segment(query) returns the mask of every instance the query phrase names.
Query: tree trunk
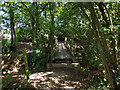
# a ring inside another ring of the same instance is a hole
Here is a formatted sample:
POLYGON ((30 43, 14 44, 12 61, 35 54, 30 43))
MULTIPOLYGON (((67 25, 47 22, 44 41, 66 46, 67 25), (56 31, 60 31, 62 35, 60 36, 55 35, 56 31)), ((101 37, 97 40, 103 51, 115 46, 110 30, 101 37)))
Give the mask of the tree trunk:
POLYGON ((32 33, 33 31, 32 42, 33 46, 35 45, 35 41, 34 43, 35 39, 35 29, 34 25, 35 25, 34 21, 32 19, 32 33))
MULTIPOLYGON (((102 39, 106 44, 102 44, 104 45, 106 50, 107 50, 106 53, 107 51, 107 55, 109 62, 109 63, 111 67, 110 66, 111 70, 115 70, 116 71, 118 66, 117 65, 117 51, 115 47, 117 47, 117 40, 115 40, 115 39, 111 37, 109 40, 110 42, 111 40, 110 46, 110 50, 108 49, 106 41, 105 42, 105 38, 102 39)), ((105 19, 106 24, 106 28, 109 28, 110 24, 112 27, 111 29, 110 27, 111 33, 107 35, 111 35, 114 36, 115 34, 115 30, 114 32, 113 26, 112 17, 110 15, 109 11, 103 2, 100 2, 99 4, 99 8, 102 14, 104 21, 105 19), (106 9, 106 14, 105 12, 106 9), (105 7, 105 11, 104 9, 105 7)), ((112 79, 114 80, 113 84, 114 82, 115 88, 117 88, 117 84, 116 79, 115 72, 112 71, 112 79)), ((102 35, 104 35, 103 33, 102 35)))
MULTIPOLYGON (((119 70, 119 76, 120 74, 120 25, 118 28, 118 41, 117 45, 118 51, 117 50, 118 54, 117 58, 119 70)), ((118 18, 120 15, 120 4, 118 4, 118 18)), ((118 24, 120 21, 120 17, 118 20, 118 24)))
POLYGON ((101 1, 98 5, 101 13, 103 17, 104 22, 105 21, 107 29, 108 28, 110 24, 109 23, 107 17, 105 13, 104 7, 104 3, 102 2, 101 1))
POLYGON ((120 74, 120 28, 119 26, 118 37, 118 62, 119 72, 119 76, 120 74))
POLYGON ((14 14, 12 4, 10 4, 10 21, 11 33, 11 45, 10 49, 13 51, 16 50, 16 34, 14 26, 15 26, 14 23, 15 25, 14 20, 14 14))
POLYGON ((16 33, 15 29, 13 29, 14 37, 14 45, 16 48, 16 33))
POLYGON ((11 47, 14 43, 13 36, 14 24, 14 20, 13 22, 14 18, 13 20, 14 16, 14 14, 12 9, 12 5, 10 8, 10 22, 11 34, 11 47))
POLYGON ((49 40, 49 47, 48 45, 49 49, 50 61, 51 63, 51 57, 54 43, 54 33, 55 27, 54 23, 55 25, 54 20, 54 13, 55 3, 54 2, 50 2, 50 10, 51 20, 50 27, 49 40))
MULTIPOLYGON (((35 25, 35 20, 34 16, 35 14, 35 10, 33 10, 32 14, 31 12, 32 15, 31 16, 32 28, 33 34, 32 38, 32 42, 33 46, 35 46, 36 36, 36 29, 35 31, 36 28, 35 27, 36 23, 35 25), (33 16, 33 17, 32 18, 32 16, 33 16)), ((34 3, 33 1, 32 6, 35 7, 35 2, 34 3)))
POLYGON ((97 16, 94 9, 92 5, 92 3, 88 3, 88 5, 91 17, 92 21, 92 26, 94 31, 95 29, 95 36, 98 47, 100 54, 100 56, 102 60, 106 73, 107 78, 110 83, 111 87, 111 88, 115 88, 114 84, 112 80, 112 71, 111 70, 108 62, 109 60, 107 48, 105 37, 104 39, 103 36, 104 38, 103 33, 101 37, 100 29, 100 24, 97 18, 97 16))
MULTIPOLYGON (((99 5, 98 5, 103 17, 103 19, 104 19, 106 23, 106 26, 108 29, 111 24, 113 27, 112 19, 108 10, 102 1, 101 3, 100 1, 99 5), (108 15, 108 18, 105 12, 105 11, 106 9, 106 11, 108 15), (105 10, 104 9, 105 7, 105 10)), ((109 39, 112 41, 110 45, 111 51, 111 57, 112 55, 111 59, 112 57, 111 66, 116 67, 117 66, 117 62, 116 49, 115 48, 117 44, 116 45, 116 40, 112 38, 109 39), (113 66, 114 65, 116 66, 113 66)), ((111 28, 109 29, 111 29, 111 33, 108 35, 110 35, 114 36, 115 35, 115 31, 111 28)), ((112 68, 116 70, 118 68, 112 68)))

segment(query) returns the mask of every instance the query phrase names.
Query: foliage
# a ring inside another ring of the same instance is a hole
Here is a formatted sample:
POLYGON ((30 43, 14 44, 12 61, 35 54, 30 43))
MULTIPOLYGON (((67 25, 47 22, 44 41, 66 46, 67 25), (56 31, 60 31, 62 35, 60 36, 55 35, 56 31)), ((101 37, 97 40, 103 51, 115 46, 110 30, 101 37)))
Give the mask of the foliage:
POLYGON ((46 66, 47 62, 46 53, 44 49, 44 47, 38 47, 40 48, 33 47, 33 52, 31 54, 32 58, 33 57, 30 63, 31 65, 34 64, 35 64, 34 67, 34 69, 40 69, 41 71, 45 71, 46 70, 46 66))
POLYGON ((2 53, 5 54, 9 53, 10 51, 10 44, 9 44, 7 39, 4 38, 4 35, 2 38, 2 53))
MULTIPOLYGON (((8 33, 12 35, 12 29, 11 31, 12 23, 9 22, 14 21, 15 26, 14 37, 16 34, 16 38, 17 42, 32 42, 33 47, 32 51, 34 51, 31 53, 32 59, 28 61, 30 65, 33 65, 34 69, 40 69, 41 71, 45 71, 47 66, 48 61, 50 61, 52 56, 53 48, 55 42, 54 41, 54 36, 60 36, 68 38, 65 42, 71 48, 69 48, 74 57, 74 60, 80 63, 82 67, 84 67, 83 71, 86 77, 88 76, 88 70, 94 70, 99 71, 103 74, 104 74, 102 78, 99 74, 98 76, 99 80, 95 83, 93 85, 99 88, 108 88, 112 87, 112 82, 116 81, 119 87, 120 83, 118 82, 120 81, 119 74, 120 70, 119 65, 120 51, 119 43, 120 41, 119 36, 120 8, 120 3, 114 2, 97 2, 91 3, 81 2, 79 3, 73 2, 22 2, 4 2, 2 5, 2 13, 3 11, 2 20, 2 25, 3 31, 4 33, 8 33), (12 20, 10 16, 11 14, 10 10, 12 9, 14 13, 14 15, 13 20, 12 20), (109 71, 113 74, 108 73, 109 71), (106 71, 106 73, 103 72, 106 71), (89 69, 84 69, 87 68, 89 69)), ((3 46, 2 49, 3 53, 8 53, 11 51, 7 40, 3 38, 2 42, 3 46)))

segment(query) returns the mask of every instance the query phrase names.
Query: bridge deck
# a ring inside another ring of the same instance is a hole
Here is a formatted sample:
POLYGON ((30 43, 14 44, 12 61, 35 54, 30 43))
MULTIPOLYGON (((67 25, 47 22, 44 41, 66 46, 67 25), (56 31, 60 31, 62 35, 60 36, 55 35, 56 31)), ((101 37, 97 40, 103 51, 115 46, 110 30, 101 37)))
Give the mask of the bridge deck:
POLYGON ((72 56, 65 46, 64 43, 58 43, 55 53, 54 59, 57 60, 72 60, 73 57, 72 56))

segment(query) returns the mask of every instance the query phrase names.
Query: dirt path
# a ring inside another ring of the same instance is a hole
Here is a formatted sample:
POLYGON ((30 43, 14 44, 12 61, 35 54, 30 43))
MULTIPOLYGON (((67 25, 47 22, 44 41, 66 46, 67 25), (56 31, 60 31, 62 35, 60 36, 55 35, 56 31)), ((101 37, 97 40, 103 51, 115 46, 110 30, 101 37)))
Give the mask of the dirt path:
MULTIPOLYGON (((17 52, 12 55, 10 54, 6 57, 4 59, 5 63, 4 61, 2 68, 3 72, 3 81, 4 81, 3 85, 6 89, 6 87, 11 87, 11 88, 15 87, 19 87, 19 88, 23 87, 32 88, 41 90, 42 88, 46 89, 44 88, 54 88, 54 90, 65 90, 63 89, 72 90, 76 90, 85 89, 90 87, 92 83, 97 82, 98 79, 96 79, 98 72, 94 71, 90 71, 89 69, 84 68, 79 65, 78 67, 74 67, 70 64, 53 64, 53 67, 49 68, 46 72, 38 72, 39 70, 36 72, 35 70, 35 73, 30 73, 30 82, 29 86, 25 79, 25 72, 23 60, 22 61, 20 54, 22 54, 17 52)), ((25 47, 26 47, 27 51, 27 53, 31 52, 32 49, 30 48, 32 47, 31 43, 25 43, 19 42, 17 46, 18 46, 18 51, 22 52, 22 48, 25 47)), ((60 53, 62 54, 62 49, 65 49, 64 45, 62 43, 60 47, 61 52, 59 51, 59 55, 60 53)), ((64 54, 68 52, 66 50, 64 54)))
POLYGON ((88 81, 90 82, 88 78, 89 77, 86 77, 83 71, 74 67, 70 67, 68 66, 69 64, 68 65, 62 64, 54 64, 53 67, 49 68, 50 69, 46 71, 48 72, 40 72, 34 73, 30 75, 30 79, 31 85, 32 85, 36 88, 38 89, 45 88, 43 89, 47 88, 51 88, 57 90, 58 88, 63 90, 65 89, 74 90, 78 89, 79 90, 80 88, 85 89, 83 88, 88 88, 88 86, 86 85, 88 82, 88 81))

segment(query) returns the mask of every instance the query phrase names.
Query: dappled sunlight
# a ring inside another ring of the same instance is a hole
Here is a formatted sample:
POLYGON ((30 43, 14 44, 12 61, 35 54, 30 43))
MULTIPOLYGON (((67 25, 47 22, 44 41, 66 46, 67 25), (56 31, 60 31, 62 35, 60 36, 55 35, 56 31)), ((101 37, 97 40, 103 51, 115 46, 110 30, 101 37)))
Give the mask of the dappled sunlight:
MULTIPOLYGON (((61 63, 61 67, 60 64, 55 64, 55 67, 53 64, 53 67, 51 67, 52 70, 48 72, 41 72, 30 74, 30 79, 31 85, 35 87, 36 89, 43 88, 56 88, 71 89, 79 88, 82 87, 80 88, 84 87, 85 83, 81 82, 82 80, 84 81, 86 80, 81 79, 84 77, 79 75, 78 74, 77 76, 75 72, 79 72, 77 71, 73 68, 68 67, 68 64, 66 63, 61 63), (65 66, 67 67, 64 67, 65 66)), ((80 70, 79 73, 80 75, 80 70)), ((75 64, 74 62, 73 64, 75 64)), ((76 65, 78 65, 77 63, 76 65)))
POLYGON ((9 70, 3 71, 3 74, 13 74, 11 73, 15 74, 19 72, 18 68, 14 67, 16 68, 13 68, 13 70, 9 70))
POLYGON ((41 72, 37 73, 34 73, 30 75, 30 79, 31 85, 35 87, 36 88, 40 88, 38 87, 46 86, 44 87, 49 86, 50 88, 50 82, 48 76, 49 75, 54 74, 54 72, 41 72))
POLYGON ((34 51, 26 50, 26 53, 32 53, 34 51))
POLYGON ((15 73, 19 72, 18 71, 18 68, 14 67, 12 72, 15 73))
MULTIPOLYGON (((85 87, 86 84, 87 86, 87 82, 93 82, 94 76, 89 75, 85 77, 84 76, 85 74, 79 70, 77 70, 77 68, 79 65, 79 63, 63 63, 59 64, 57 63, 52 65, 51 70, 45 71, 47 72, 42 72, 30 73, 30 85, 37 89, 42 88, 57 88, 70 89, 81 88, 85 87)), ((14 61, 15 65, 11 65, 11 70, 7 70, 6 74, 12 75, 11 74, 11 73, 13 74, 12 77, 13 79, 10 80, 15 80, 15 79, 18 81, 12 84, 15 86, 19 83, 17 82, 24 82, 26 78, 25 74, 19 74, 19 73, 21 69, 22 68, 17 68, 21 65, 19 60, 17 59, 15 60, 14 61)), ((80 67, 79 68, 79 69, 83 70, 86 68, 80 67)), ((95 74, 98 72, 93 72, 93 74, 95 74)), ((23 69, 22 72, 24 72, 23 69)), ((2 63, 4 63, 3 61, 2 63)), ((6 67, 8 67, 7 65, 6 67)))
POLYGON ((21 51, 22 53, 22 50, 24 47, 27 48, 26 53, 30 53, 33 52, 31 48, 32 48, 32 42, 17 42, 16 45, 17 43, 17 47, 20 53, 21 51))
MULTIPOLYGON (((19 68, 14 66, 15 65, 11 65, 11 67, 10 68, 6 68, 10 65, 6 64, 2 66, 3 74, 12 74, 13 73, 14 74, 19 72, 19 68)), ((16 65, 18 65, 19 62, 15 64, 16 65)))
POLYGON ((57 84, 58 84, 60 79, 56 77, 49 77, 49 79, 50 79, 56 83, 57 84))
POLYGON ((18 42, 18 44, 24 44, 32 46, 32 43, 30 42, 18 42))
POLYGON ((30 75, 30 79, 40 79, 44 81, 46 79, 42 78, 48 75, 53 74, 55 74, 53 72, 49 72, 43 73, 45 72, 41 72, 39 73, 35 73, 30 75))
POLYGON ((74 89, 74 87, 66 86, 63 88, 68 90, 69 88, 69 90, 74 89))
POLYGON ((24 79, 25 75, 14 75, 11 77, 23 77, 24 79))
MULTIPOLYGON (((2 54, 0 54, 2 68, 1 72, 3 81, 2 86, 3 90, 9 90, 5 88, 13 88, 23 90, 21 87, 33 90, 33 89, 43 90, 41 89, 63 90, 67 89, 69 90, 94 89, 100 89, 109 88, 117 90, 120 86, 120 34, 120 2, 110 2, 110 0, 103 0, 108 2, 82 2, 76 3, 65 0, 62 2, 20 2, 22 3, 17 2, 13 2, 9 3, 4 1, 0 7, 1 11, 1 32, 0 34, 2 35, 0 43, 1 43, 1 49, 2 54)), ((8 1, 14 1, 10 0, 8 1)))
POLYGON ((74 67, 78 67, 79 65, 79 63, 72 63, 72 64, 74 67))

